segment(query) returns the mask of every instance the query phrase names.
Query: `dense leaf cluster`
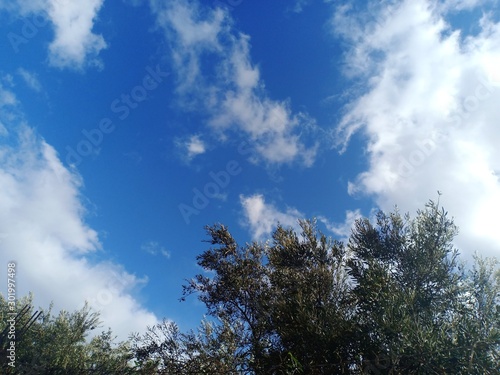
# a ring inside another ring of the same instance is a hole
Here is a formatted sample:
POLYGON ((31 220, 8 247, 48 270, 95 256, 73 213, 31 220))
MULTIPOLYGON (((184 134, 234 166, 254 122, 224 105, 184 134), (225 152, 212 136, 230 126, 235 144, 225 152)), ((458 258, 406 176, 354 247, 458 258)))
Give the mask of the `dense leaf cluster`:
POLYGON ((333 241, 319 232, 314 221, 301 221, 301 234, 279 226, 269 242, 238 245, 224 225, 206 227, 212 247, 198 257, 198 264, 208 272, 198 275, 184 286, 184 296, 195 294, 206 305, 208 316, 197 333, 180 333, 173 322, 164 322, 136 341, 136 349, 140 363, 153 363, 159 373, 173 374, 500 374, 500 275, 495 261, 477 258, 474 266, 467 272, 458 263, 457 253, 451 243, 458 230, 442 209, 431 201, 414 219, 395 213, 379 213, 374 224, 366 219, 357 221, 347 244, 333 241))
MULTIPOLYGON (((89 340, 89 336, 99 325, 99 315, 85 306, 80 310, 72 313, 62 311, 55 317, 51 312, 51 308, 41 314, 33 324, 29 325, 30 319, 34 314, 31 304, 33 299, 29 296, 17 301, 16 307, 17 313, 25 307, 29 306, 27 313, 19 316, 16 322, 15 340, 15 357, 14 366, 9 366, 9 361, 6 350, 11 340, 7 336, 2 339, 0 350, 0 374, 54 375, 64 375, 71 374, 78 375, 93 374, 97 375, 114 374, 136 374, 129 362, 134 358, 130 345, 125 343, 115 344, 111 331, 104 331, 89 340)), ((4 297, 0 295, 0 314, 3 318, 0 322, 0 331, 4 329, 7 322, 7 317, 11 311, 4 297)))
MULTIPOLYGON (((367 218, 357 221, 346 244, 328 238, 319 231, 314 221, 301 221, 301 234, 279 225, 268 242, 238 245, 224 225, 207 226, 210 248, 197 257, 199 265, 206 271, 187 281, 183 288, 183 299, 194 293, 206 307, 207 314, 197 331, 181 332, 174 322, 166 320, 142 334, 134 334, 129 342, 116 344, 110 331, 91 336, 99 323, 98 314, 85 307, 80 311, 53 316, 49 309, 16 339, 16 369, 7 366, 3 344, 0 372, 16 374, 167 374, 178 375, 229 374, 500 374, 500 274, 496 260, 476 258, 475 264, 467 269, 458 263, 458 254, 451 244, 458 230, 444 211, 431 201, 413 220, 396 212, 388 214, 380 212, 372 224, 367 218)), ((8 310, 8 303, 0 295, 0 314, 5 317, 8 310)), ((31 308, 29 312, 19 318, 18 327, 24 327, 33 312, 31 308)), ((17 308, 31 304, 31 299, 18 300, 17 308)), ((6 327, 4 318, 0 324, 0 331, 6 327)))

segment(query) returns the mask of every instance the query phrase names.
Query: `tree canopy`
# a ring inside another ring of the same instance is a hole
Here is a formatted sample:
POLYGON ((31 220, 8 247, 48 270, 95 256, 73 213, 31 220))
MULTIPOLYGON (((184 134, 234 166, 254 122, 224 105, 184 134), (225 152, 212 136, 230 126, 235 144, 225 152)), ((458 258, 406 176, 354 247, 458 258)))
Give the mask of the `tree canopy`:
MULTIPOLYGON (((93 374, 99 375, 112 374, 129 374, 136 373, 128 362, 134 358, 130 346, 126 343, 115 343, 110 330, 103 331, 89 340, 89 335, 100 326, 99 314, 93 311, 86 305, 80 310, 71 313, 64 311, 55 316, 51 313, 51 308, 39 311, 40 315, 33 311, 31 295, 18 300, 16 306, 16 314, 25 309, 26 313, 17 315, 15 338, 3 337, 1 351, 0 368, 2 374, 57 375, 63 375, 72 374, 76 375, 93 374), (11 340, 15 340, 15 357, 14 366, 10 366, 5 351, 11 340)), ((10 311, 6 299, 0 295, 0 316, 6 317, 10 311)), ((0 332, 6 328, 6 319, 1 319, 0 332)))
MULTIPOLYGON (((194 294, 206 306, 206 315, 197 330, 182 333, 174 322, 165 320, 142 334, 133 334, 128 342, 115 344, 111 331, 105 331, 89 340, 87 335, 99 325, 98 314, 87 307, 73 313, 62 312, 55 317, 47 310, 17 340, 17 366, 14 372, 2 362, 2 371, 23 374, 277 374, 500 374, 500 273, 497 260, 477 257, 469 268, 460 263, 458 251, 453 247, 453 240, 459 231, 444 210, 432 201, 413 218, 395 211, 391 213, 379 212, 374 220, 361 219, 356 222, 346 244, 323 235, 314 220, 300 221, 301 232, 278 225, 269 241, 239 245, 224 224, 206 226, 209 248, 197 257, 197 262, 205 271, 185 281, 181 301, 194 294)), ((28 314, 21 315, 19 324, 26 324, 33 312, 31 307, 28 314)), ((18 311, 31 304, 29 298, 17 302, 18 311)), ((1 313, 7 312, 7 302, 0 297, 1 313)))
POLYGON ((414 219, 397 211, 388 214, 379 212, 374 223, 367 219, 357 221, 346 244, 328 238, 319 231, 315 221, 300 221, 301 234, 278 225, 270 242, 238 245, 226 226, 219 224, 206 227, 211 247, 196 258, 206 272, 197 275, 183 286, 184 297, 194 294, 206 305, 207 315, 198 332, 180 333, 175 323, 167 322, 151 328, 150 332, 136 342, 139 361, 152 360, 167 374, 465 374, 499 374, 500 322, 500 276, 495 260, 478 258, 470 271, 458 263, 458 253, 451 244, 458 231, 446 212, 431 201, 414 219))

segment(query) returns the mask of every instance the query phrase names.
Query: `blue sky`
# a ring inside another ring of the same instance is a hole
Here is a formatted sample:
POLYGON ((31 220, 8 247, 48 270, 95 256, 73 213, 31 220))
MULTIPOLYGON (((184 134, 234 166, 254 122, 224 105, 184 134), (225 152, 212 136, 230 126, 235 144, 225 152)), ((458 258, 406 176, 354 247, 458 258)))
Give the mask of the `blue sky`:
POLYGON ((221 0, 217 1, 110 1, 32 0, 0 3, 0 262, 17 261, 20 296, 32 290, 39 305, 71 310, 81 307, 85 300, 102 313, 103 326, 111 326, 121 338, 165 318, 174 320, 184 329, 196 327, 204 311, 194 297, 180 304, 183 280, 203 271, 196 266, 196 256, 206 249, 204 226, 218 222, 226 224, 239 242, 266 241, 277 222, 297 227, 297 219, 317 217, 321 230, 337 239, 345 239, 355 218, 372 215, 376 209, 392 210, 395 205, 411 214, 442 192, 441 202, 462 228, 455 244, 467 258, 475 251, 488 255, 499 255, 496 213, 500 210, 500 133, 498 129, 500 90, 500 25, 496 2, 475 0, 362 2, 221 0))

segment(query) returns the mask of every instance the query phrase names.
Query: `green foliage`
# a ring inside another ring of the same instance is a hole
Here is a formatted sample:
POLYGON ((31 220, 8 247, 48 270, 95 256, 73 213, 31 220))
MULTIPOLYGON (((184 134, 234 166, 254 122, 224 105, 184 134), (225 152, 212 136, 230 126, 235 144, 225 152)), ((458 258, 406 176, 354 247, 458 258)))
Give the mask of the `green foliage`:
POLYGON ((217 324, 204 319, 197 332, 191 331, 187 333, 181 333, 176 324, 165 319, 162 323, 150 328, 147 333, 142 336, 136 335, 134 341, 134 348, 137 358, 138 367, 159 374, 187 375, 210 374, 235 374, 235 369, 244 370, 246 361, 243 352, 238 346, 241 341, 241 327, 237 325, 232 326, 226 321, 222 321, 217 324))
MULTIPOLYGON (((34 313, 32 306, 32 297, 28 296, 17 301, 16 312, 20 311, 24 306, 30 306, 27 314, 23 315, 16 323, 16 355, 15 368, 10 367, 5 361, 5 357, 2 353, 2 373, 43 375, 74 374, 132 374, 132 369, 128 362, 133 358, 131 350, 125 342, 115 346, 111 331, 103 332, 89 340, 88 335, 100 325, 98 313, 91 311, 86 304, 81 310, 71 313, 61 311, 57 316, 53 316, 50 307, 47 311, 41 310, 42 314, 27 330, 22 330, 34 313)), ((0 294, 0 316, 6 317, 9 312, 7 302, 0 294)), ((5 328, 6 319, 1 319, 0 331, 5 328)))
POLYGON ((301 221, 302 233, 278 226, 270 242, 238 245, 225 226, 218 224, 207 228, 211 247, 197 258, 198 264, 208 272, 197 275, 184 286, 184 297, 194 293, 205 304, 210 320, 205 320, 197 333, 181 333, 173 323, 165 322, 162 326, 152 327, 145 337, 136 336, 134 349, 143 364, 153 363, 158 373, 175 374, 498 374, 500 341, 500 274, 496 261, 477 258, 473 267, 467 272, 458 263, 458 252, 451 246, 458 229, 437 204, 431 202, 413 219, 395 212, 389 214, 379 213, 373 225, 367 218, 357 221, 347 244, 334 241, 320 233, 314 221, 301 221))
MULTIPOLYGON (((16 339, 16 368, 14 372, 2 361, 1 373, 30 374, 170 374, 174 375, 269 374, 281 375, 322 374, 500 374, 500 272, 498 261, 477 256, 469 270, 460 265, 452 242, 458 231, 446 212, 432 201, 412 219, 407 215, 378 213, 374 224, 365 218, 356 222, 347 244, 332 240, 319 231, 315 221, 300 221, 301 234, 278 225, 270 241, 239 246, 226 227, 219 224, 207 227, 210 248, 197 257, 198 264, 206 271, 187 281, 183 288, 183 300, 194 293, 206 306, 207 314, 197 331, 181 332, 175 323, 166 320, 140 335, 135 333, 131 342, 116 344, 110 330, 89 338, 89 334, 99 326, 99 315, 86 307, 72 313, 62 312, 53 317, 50 307, 27 329, 19 329, 16 339)), ((32 308, 18 319, 17 327, 27 326, 33 313, 32 308)), ((29 296, 17 302, 17 311, 32 304, 29 296)), ((0 295, 0 314, 6 316, 8 309, 7 301, 0 295)), ((1 319, 0 331, 5 328, 6 320, 1 319)))

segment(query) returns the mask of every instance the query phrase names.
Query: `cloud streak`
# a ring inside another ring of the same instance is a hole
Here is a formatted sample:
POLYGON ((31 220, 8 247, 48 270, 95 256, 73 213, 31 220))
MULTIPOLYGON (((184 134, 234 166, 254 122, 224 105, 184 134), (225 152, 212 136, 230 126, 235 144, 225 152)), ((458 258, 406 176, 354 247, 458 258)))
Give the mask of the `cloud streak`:
POLYGON ((169 251, 168 251, 156 241, 148 241, 141 245, 141 250, 144 251, 149 254, 154 256, 161 255, 168 259, 169 259, 171 255, 169 251))
POLYGON ((223 142, 229 136, 243 136, 252 142, 260 159, 270 164, 280 164, 298 161, 309 167, 314 161, 318 146, 314 142, 308 146, 300 133, 306 133, 314 128, 314 122, 307 115, 300 113, 293 114, 287 101, 276 101, 266 95, 258 67, 251 62, 249 36, 235 30, 232 19, 227 12, 220 8, 211 9, 200 5, 196 2, 173 1, 165 4, 157 1, 151 1, 152 8, 157 17, 158 23, 171 47, 171 57, 177 76, 177 93, 184 108, 201 111, 207 118, 209 131, 223 142), (208 69, 208 60, 213 69, 208 69))
POLYGON ((28 87, 29 87, 36 92, 40 92, 42 89, 42 87, 40 83, 36 74, 30 72, 25 69, 21 68, 20 67, 17 71, 17 72, 22 78, 28 87))

